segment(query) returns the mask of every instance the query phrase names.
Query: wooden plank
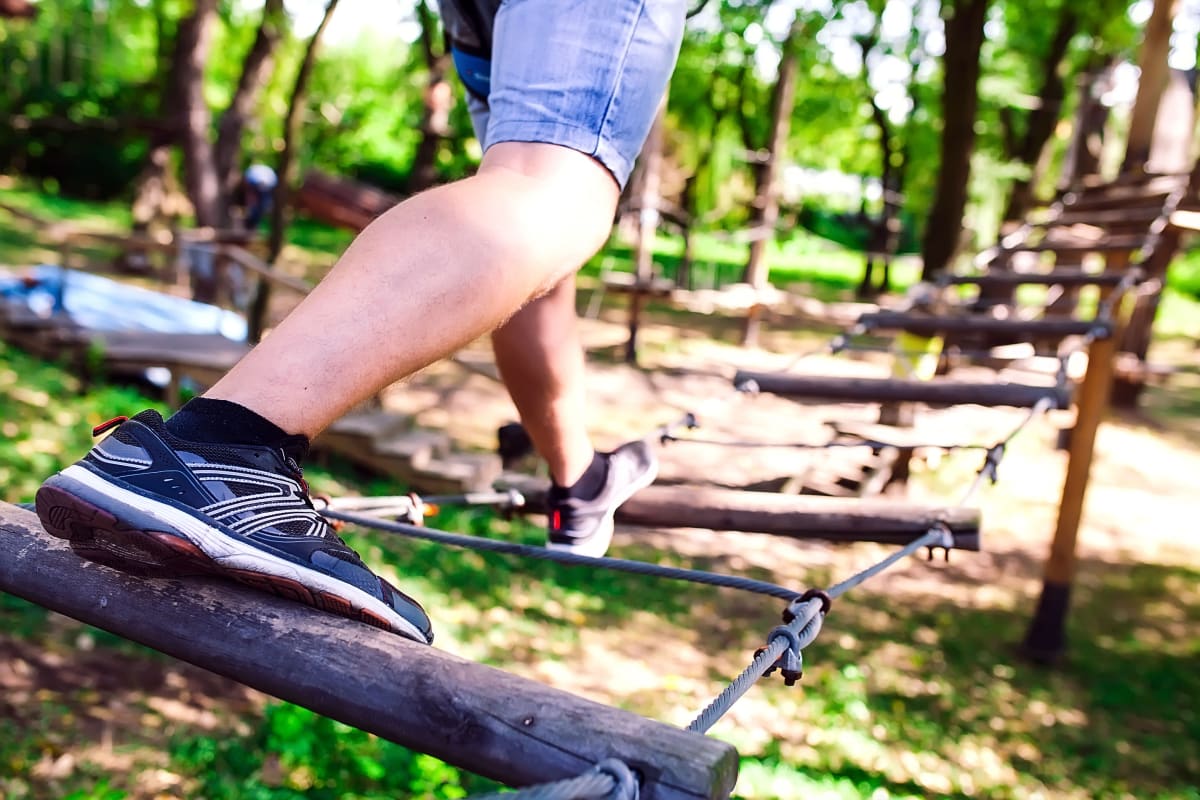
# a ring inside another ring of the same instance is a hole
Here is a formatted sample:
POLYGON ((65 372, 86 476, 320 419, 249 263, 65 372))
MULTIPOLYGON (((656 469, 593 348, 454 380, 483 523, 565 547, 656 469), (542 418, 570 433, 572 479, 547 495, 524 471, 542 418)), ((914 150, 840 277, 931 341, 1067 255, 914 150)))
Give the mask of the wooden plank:
POLYGON ((652 800, 685 800, 728 797, 736 778, 738 755, 731 745, 613 708, 356 623, 232 583, 206 579, 171 580, 133 577, 80 559, 64 542, 45 533, 33 513, 0 503, 0 589, 418 751, 428 753, 467 770, 517 786, 575 776, 606 757, 620 758, 643 776, 642 797, 652 800))
POLYGON ((938 378, 925 380, 815 376, 739 371, 735 377, 735 385, 754 379, 761 391, 793 398, 841 402, 885 403, 890 402, 919 402, 938 405, 972 404, 990 406, 1032 407, 1044 398, 1051 398, 1057 408, 1069 408, 1070 396, 1056 387, 1016 384, 1004 382, 972 383, 938 378))
POLYGON ((1156 187, 1128 187, 1120 191, 1098 192, 1094 191, 1084 194, 1071 196, 1068 202, 1064 202, 1063 209, 1074 211, 1094 211, 1131 208, 1161 207, 1175 185, 1160 184, 1156 187))
POLYGON ((1012 337, 1018 339, 1049 339, 1088 334, 1094 331, 1109 332, 1112 327, 1106 323, 1089 320, 1061 319, 1009 319, 986 316, 942 316, 885 310, 861 315, 858 322, 866 329, 876 331, 886 330, 907 332, 930 337, 945 334, 974 334, 1012 337))
POLYGON ((1024 285, 1056 285, 1073 287, 1094 285, 1103 286, 1116 286, 1128 275, 1120 272, 1091 272, 1075 269, 1056 269, 1045 272, 1029 273, 1006 271, 989 272, 977 275, 953 275, 945 276, 942 281, 943 285, 1017 286, 1024 285))
MULTIPOLYGON (((924 506, 875 498, 831 497, 760 492, 691 485, 651 485, 636 494, 617 510, 616 518, 620 523, 657 528, 702 528, 714 530, 764 533, 798 539, 840 542, 872 542, 906 545, 941 521, 949 527, 960 549, 979 550, 980 511, 924 506)), ((497 484, 518 489, 527 500, 523 510, 534 512, 545 511, 546 480, 506 477, 497 484)))
POLYGON ((1086 210, 1072 211, 1069 206, 1059 215, 1034 223, 1041 227, 1059 227, 1075 225, 1085 225, 1099 227, 1125 227, 1143 222, 1147 226, 1161 215, 1162 211, 1161 205, 1103 210, 1086 210))
POLYGON ((1184 210, 1177 210, 1171 214, 1169 221, 1172 226, 1188 232, 1193 232, 1200 231, 1200 211, 1184 210))
POLYGON ((1138 235, 1110 235, 1091 240, 1083 240, 1073 237, 1068 240, 1044 238, 1036 242, 1022 242, 1003 246, 998 249, 1005 255, 1023 252, 1032 252, 1036 253, 1047 252, 1063 255, 1079 256, 1087 254, 1126 251, 1136 251, 1145 245, 1145 237, 1138 235))
POLYGON ((231 369, 251 348, 245 343, 232 340, 218 334, 169 333, 137 330, 139 331, 113 331, 83 332, 84 345, 98 347, 106 362, 129 367, 174 366, 192 366, 223 370, 231 369))

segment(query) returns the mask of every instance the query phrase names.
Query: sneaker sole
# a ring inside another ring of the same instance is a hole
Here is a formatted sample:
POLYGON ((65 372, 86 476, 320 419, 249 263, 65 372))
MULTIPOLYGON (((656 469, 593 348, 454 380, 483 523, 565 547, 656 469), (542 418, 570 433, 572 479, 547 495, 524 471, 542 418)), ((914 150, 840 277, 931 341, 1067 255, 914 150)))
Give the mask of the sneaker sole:
POLYGON ((81 467, 73 466, 50 478, 36 493, 36 510, 47 532, 70 543, 73 550, 82 557, 132 574, 157 577, 226 576, 253 588, 426 643, 428 638, 408 621, 371 596, 357 588, 262 551, 241 550, 235 540, 190 514, 118 487, 81 467), (117 514, 134 521, 124 523, 117 514))
POLYGON ((631 485, 627 494, 613 506, 602 522, 603 532, 598 532, 581 543, 574 544, 547 542, 548 549, 596 558, 604 557, 609 549, 615 530, 615 515, 617 510, 635 494, 653 483, 658 473, 658 466, 656 462, 649 471, 631 485))

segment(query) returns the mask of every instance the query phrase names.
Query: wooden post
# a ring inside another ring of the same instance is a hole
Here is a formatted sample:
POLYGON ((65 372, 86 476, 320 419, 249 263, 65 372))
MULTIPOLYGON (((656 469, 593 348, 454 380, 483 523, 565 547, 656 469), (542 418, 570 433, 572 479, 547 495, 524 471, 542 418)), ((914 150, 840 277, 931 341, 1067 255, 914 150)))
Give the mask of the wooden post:
MULTIPOLYGON (((1065 647, 1065 626, 1076 565, 1076 547, 1093 457, 1096 433, 1107 411, 1113 379, 1118 336, 1112 336, 1092 342, 1088 355, 1088 368, 1077 394, 1077 415, 1070 437, 1067 473, 1064 481, 1056 529, 1044 570, 1043 590, 1022 647, 1026 656, 1038 662, 1049 663, 1058 659, 1065 647)), ((1121 268, 1112 261, 1128 263, 1128 256, 1110 258, 1109 268, 1121 268)), ((1119 306, 1114 312, 1114 321, 1123 319, 1119 306)), ((1112 291, 1104 290, 1102 299, 1112 291)))
POLYGON ((733 747, 725 743, 613 708, 362 625, 232 583, 208 579, 169 580, 133 577, 78 558, 65 542, 48 535, 31 512, 0 503, 0 590, 10 593, 408 747, 510 785, 524 785, 576 776, 605 758, 619 758, 640 774, 645 800, 705 800, 729 797, 736 779, 738 759, 733 747))
POLYGON ((1173 30, 1173 22, 1179 5, 1178 0, 1154 0, 1151 15, 1146 24, 1143 41, 1139 50, 1138 64, 1140 75, 1137 93, 1131 115, 1125 156, 1120 172, 1125 173, 1140 171, 1149 159, 1161 98, 1168 81, 1169 68, 1168 59, 1170 38, 1173 30))

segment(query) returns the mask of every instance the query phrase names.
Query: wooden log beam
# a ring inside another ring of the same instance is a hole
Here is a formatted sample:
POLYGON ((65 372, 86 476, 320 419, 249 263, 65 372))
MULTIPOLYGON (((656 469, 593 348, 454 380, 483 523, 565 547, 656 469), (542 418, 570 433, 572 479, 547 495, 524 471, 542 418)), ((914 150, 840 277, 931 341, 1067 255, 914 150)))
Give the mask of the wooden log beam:
POLYGON ((1146 237, 1138 235, 1112 235, 1090 240, 1079 240, 1073 237, 1069 240, 1043 239, 1037 242, 1022 242, 1001 247, 1000 251, 1005 254, 1025 252, 1049 252, 1061 255, 1071 255, 1075 256, 1118 251, 1136 251, 1145 245, 1146 237))
POLYGON ((247 270, 259 276, 272 283, 306 295, 313 289, 313 285, 304 280, 283 273, 242 247, 235 245, 223 245, 218 248, 218 253, 247 270))
POLYGON ((1107 335, 1112 327, 1106 323, 1089 320, 1061 319, 1008 319, 985 316, 940 316, 886 310, 864 314, 859 319, 859 323, 868 330, 879 331, 883 330, 902 331, 918 335, 931 337, 946 334, 974 334, 994 336, 1007 336, 1023 340, 1033 338, 1040 339, 1063 338, 1098 331, 1107 335))
MULTIPOLYGON (((905 546, 940 522, 949 528, 958 549, 980 550, 980 514, 978 510, 917 505, 876 498, 867 499, 784 494, 688 485, 653 485, 638 492, 617 510, 616 519, 622 523, 658 528, 701 528, 722 531, 765 533, 799 539, 841 542, 872 542, 905 546)), ((518 489, 526 500, 523 511, 544 512, 547 481, 507 475, 497 485, 518 489)))
POLYGON ((1128 275, 1120 272, 1088 272, 1076 269, 1057 269, 1045 272, 1029 273, 1007 271, 986 273, 977 275, 948 275, 943 280, 944 285, 1014 286, 1027 285, 1057 285, 1066 287, 1099 286, 1116 286, 1128 275))
POLYGON ((624 523, 652 527, 681 527, 765 533, 799 539, 844 542, 866 541, 905 546, 938 523, 944 523, 950 530, 959 549, 980 550, 980 513, 976 510, 921 506, 888 500, 794 495, 679 485, 675 486, 651 486, 635 495, 618 510, 617 518, 624 523))
POLYGON ((574 777, 606 757, 619 758, 642 774, 642 797, 655 800, 729 797, 737 775, 737 754, 731 745, 604 705, 359 624, 234 584, 208 579, 171 580, 133 577, 81 559, 64 542, 46 533, 33 513, 0 503, 0 589, 392 741, 513 786, 574 777))
POLYGON ((1059 215, 1034 224, 1044 227, 1060 227, 1076 225, 1085 225, 1099 227, 1125 227, 1141 223, 1147 226, 1162 214, 1161 206, 1153 205, 1140 207, 1073 211, 1068 207, 1059 215))
POLYGON ((1031 408, 1044 398, 1051 398, 1058 409, 1070 406, 1070 395, 1056 387, 1016 384, 1004 382, 972 383, 942 379, 920 380, 815 376, 739 371, 734 380, 737 386, 748 380, 754 380, 761 391, 793 398, 843 402, 885 403, 894 402, 917 402, 939 405, 973 404, 987 406, 1007 406, 1031 408))

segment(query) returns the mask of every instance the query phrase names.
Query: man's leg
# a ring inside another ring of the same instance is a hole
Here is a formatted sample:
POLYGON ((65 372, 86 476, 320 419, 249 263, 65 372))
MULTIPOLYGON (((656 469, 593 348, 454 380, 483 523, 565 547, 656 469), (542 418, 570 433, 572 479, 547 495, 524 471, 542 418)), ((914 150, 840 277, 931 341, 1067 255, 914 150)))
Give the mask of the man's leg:
POLYGON ((359 236, 329 275, 282 324, 207 393, 164 422, 154 410, 113 421, 114 432, 78 462, 48 479, 37 494, 37 510, 46 528, 89 558, 140 569, 166 567, 175 572, 213 571, 262 589, 423 642, 432 642, 432 627, 421 605, 370 571, 313 507, 300 468, 310 438, 351 407, 391 383, 492 329, 534 294, 558 283, 605 241, 619 190, 610 173, 588 156, 551 144, 507 143, 490 148, 477 176, 412 198, 383 216, 359 236))
POLYGON ((594 159, 567 148, 546 144, 507 142, 489 148, 476 176, 414 196, 385 214, 358 236, 328 276, 264 341, 206 393, 206 397, 234 402, 253 410, 286 431, 313 437, 345 412, 388 385, 494 329, 532 296, 555 285, 595 252, 607 238, 619 190, 610 173, 594 159))
MULTIPOLYGON (((379 625, 423 642, 433 638, 428 618, 418 604, 372 573, 314 509, 299 469, 309 439, 354 405, 391 383, 496 327, 530 298, 555 286, 604 243, 621 181, 626 179, 669 75, 682 33, 684 1, 623 0, 602 6, 585 0, 526 0, 501 6, 496 26, 488 146, 477 176, 415 197, 394 208, 361 233, 323 283, 267 338, 210 391, 165 422, 152 410, 102 427, 116 429, 79 462, 47 480, 38 494, 38 512, 47 529, 87 553, 104 551, 121 560, 152 559, 181 568, 201 566, 326 610, 379 625)), ((569 494, 562 513, 611 522, 611 509, 592 512, 597 502, 576 509, 569 494)), ((605 470, 609 484, 628 462, 613 458, 605 470)))
POLYGON ((539 454, 547 462, 553 481, 567 487, 579 480, 593 459, 594 450, 586 429, 584 356, 577 329, 574 275, 559 283, 549 292, 525 306, 491 335, 496 362, 506 387, 539 454))

